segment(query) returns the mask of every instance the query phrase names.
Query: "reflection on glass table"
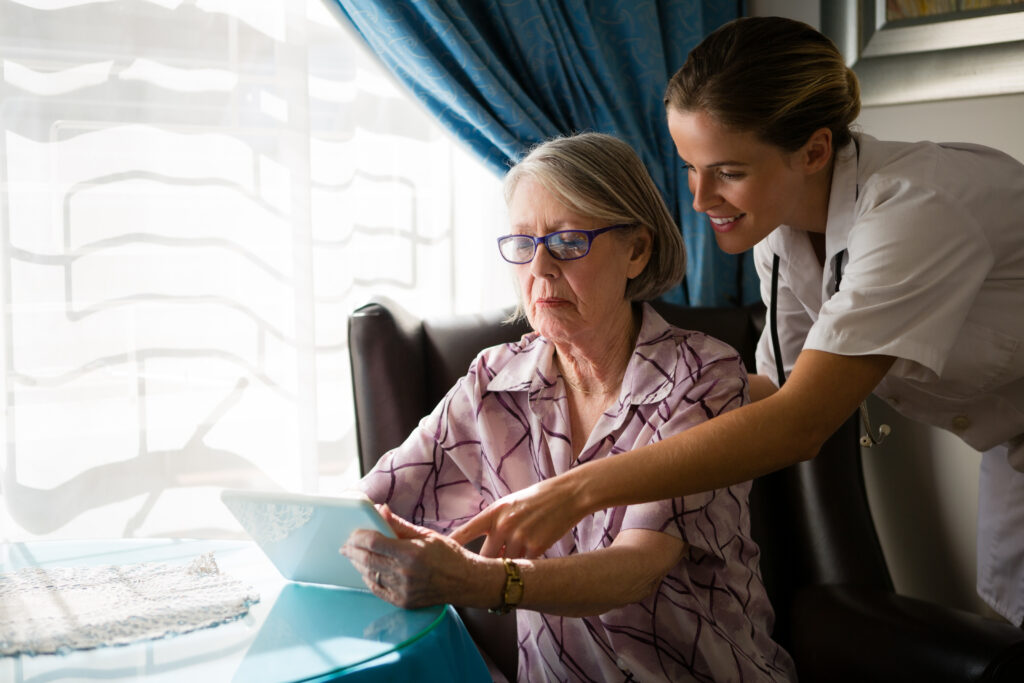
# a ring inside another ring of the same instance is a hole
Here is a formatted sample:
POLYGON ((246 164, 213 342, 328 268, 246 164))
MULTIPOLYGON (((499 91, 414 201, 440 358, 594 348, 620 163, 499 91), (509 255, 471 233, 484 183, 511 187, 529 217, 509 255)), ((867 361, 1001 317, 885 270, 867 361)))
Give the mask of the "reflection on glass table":
POLYGON ((118 540, 114 541, 47 541, 4 544, 0 553, 0 573, 31 567, 64 567, 151 562, 187 564, 203 553, 212 551, 220 570, 252 585, 262 597, 242 619, 188 633, 126 645, 73 651, 65 655, 0 657, 0 681, 16 683, 59 680, 233 681, 260 682, 343 680, 349 682, 405 680, 430 681, 490 681, 486 668, 455 611, 445 606, 414 610, 400 610, 365 591, 286 582, 251 541, 118 540))

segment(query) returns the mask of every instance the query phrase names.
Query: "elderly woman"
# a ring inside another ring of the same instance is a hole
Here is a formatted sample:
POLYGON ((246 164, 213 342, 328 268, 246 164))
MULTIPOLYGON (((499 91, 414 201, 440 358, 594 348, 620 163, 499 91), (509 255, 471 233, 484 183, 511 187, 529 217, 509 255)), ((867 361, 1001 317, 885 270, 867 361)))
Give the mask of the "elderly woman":
POLYGON ((523 312, 535 331, 517 342, 482 351, 459 382, 401 446, 385 455, 360 484, 371 499, 381 504, 399 539, 358 531, 341 550, 356 564, 373 593, 404 608, 441 603, 517 611, 520 680, 788 680, 794 670, 789 656, 769 637, 774 617, 758 572, 758 548, 749 536, 748 483, 684 498, 606 509, 583 519, 540 558, 528 560, 490 559, 474 554, 444 535, 500 497, 576 467, 649 444, 746 403, 747 375, 735 350, 700 333, 673 328, 643 301, 665 292, 681 279, 685 258, 680 234, 644 165, 628 145, 612 137, 593 133, 555 139, 538 146, 507 174, 505 188, 512 233, 497 240, 501 256, 513 266, 523 312))

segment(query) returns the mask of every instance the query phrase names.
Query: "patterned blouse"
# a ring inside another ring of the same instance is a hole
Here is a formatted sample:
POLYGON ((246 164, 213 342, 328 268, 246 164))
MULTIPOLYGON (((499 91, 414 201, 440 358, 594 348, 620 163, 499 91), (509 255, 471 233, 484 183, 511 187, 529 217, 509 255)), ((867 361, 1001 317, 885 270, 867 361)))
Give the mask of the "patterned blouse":
MULTIPOLYGON (((750 536, 747 483, 702 494, 600 511, 583 519, 543 557, 561 557, 607 547, 623 529, 653 529, 681 539, 690 546, 686 557, 667 574, 651 598, 590 617, 563 617, 518 609, 519 681, 778 681, 795 679, 791 657, 769 637, 775 619, 758 570, 759 549, 750 536)), ((413 522, 447 533, 499 498, 574 467, 565 385, 554 361, 554 346, 534 332, 517 342, 484 350, 441 402, 401 446, 385 454, 360 485, 370 498, 413 522)), ((598 420, 578 459, 579 464, 612 456, 657 441, 747 402, 746 372, 737 353, 727 345, 700 333, 673 328, 645 303, 641 329, 615 404, 598 420)))

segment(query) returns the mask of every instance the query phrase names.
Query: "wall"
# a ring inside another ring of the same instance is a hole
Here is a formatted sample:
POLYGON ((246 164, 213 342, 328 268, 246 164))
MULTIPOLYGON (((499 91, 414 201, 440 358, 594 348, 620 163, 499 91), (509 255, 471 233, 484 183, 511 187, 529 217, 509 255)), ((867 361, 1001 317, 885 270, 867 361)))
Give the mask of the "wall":
MULTIPOLYGON (((974 593, 977 492, 979 454, 950 433, 906 421, 878 401, 871 404, 874 420, 889 419, 896 437, 865 454, 865 473, 873 511, 881 522, 879 531, 895 581, 902 592, 990 615, 990 610, 974 593)), ((994 146, 1024 161, 1024 133, 1020 126, 1024 94, 929 103, 866 108, 857 121, 863 131, 881 139, 966 141, 994 146)))
MULTIPOLYGON (((980 455, 947 432, 911 422, 899 416, 880 401, 869 402, 873 424, 889 423, 894 431, 882 445, 864 451, 864 468, 871 506, 896 587, 900 593, 990 615, 991 611, 974 593, 977 489, 980 455)), ((1024 99, 1024 94, 904 105, 865 108, 857 122, 862 131, 881 139, 912 140, 969 141, 1000 148, 1024 162, 1024 130, 1020 125, 1024 99)), ((795 18, 820 28, 819 4, 816 0, 750 1, 750 14, 760 16, 777 15, 795 18)))

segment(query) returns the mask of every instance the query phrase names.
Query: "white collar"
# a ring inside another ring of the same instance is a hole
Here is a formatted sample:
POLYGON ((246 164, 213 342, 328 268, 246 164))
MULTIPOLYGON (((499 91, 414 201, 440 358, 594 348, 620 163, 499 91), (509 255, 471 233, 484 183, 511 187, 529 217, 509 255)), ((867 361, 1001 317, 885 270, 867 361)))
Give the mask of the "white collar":
POLYGON ((836 257, 847 249, 850 233, 855 222, 856 203, 858 190, 858 147, 857 137, 837 152, 831 180, 826 228, 825 268, 821 267, 808 235, 805 231, 782 224, 769 234, 766 244, 773 254, 778 254, 786 263, 784 272, 795 273, 794 277, 785 278, 787 285, 800 300, 817 309, 834 294, 837 269, 841 270, 849 259, 845 259, 840 264, 836 257), (820 280, 813 277, 802 277, 798 274, 810 274, 822 272, 820 280))
POLYGON ((830 263, 838 253, 847 249, 850 232, 855 222, 856 203, 858 196, 858 177, 859 145, 858 138, 854 137, 847 145, 837 151, 833 169, 829 199, 826 232, 826 263, 830 263))

